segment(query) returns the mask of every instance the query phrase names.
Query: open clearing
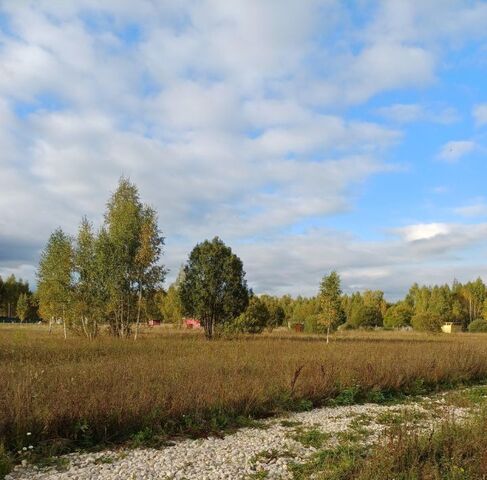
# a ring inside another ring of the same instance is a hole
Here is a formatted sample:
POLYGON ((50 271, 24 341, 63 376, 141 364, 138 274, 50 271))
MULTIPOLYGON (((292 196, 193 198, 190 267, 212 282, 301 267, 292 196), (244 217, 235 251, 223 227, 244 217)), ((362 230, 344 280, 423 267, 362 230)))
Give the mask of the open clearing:
POLYGON ((33 462, 37 465, 56 465, 49 473, 19 466, 12 478, 79 478, 244 478, 252 474, 256 478, 309 478, 314 468, 307 465, 322 448, 344 447, 355 437, 353 449, 362 442, 372 442, 387 425, 407 426, 409 417, 423 427, 452 414, 458 418, 469 411, 459 410, 457 404, 442 400, 438 392, 480 383, 487 379, 487 345, 483 335, 425 335, 408 332, 360 332, 338 334, 328 346, 322 337, 279 332, 207 342, 199 332, 159 329, 145 330, 137 341, 101 337, 93 342, 73 337, 64 341, 60 330, 50 336, 42 326, 3 327, 0 336, 0 442, 11 464, 33 462), (432 394, 431 400, 410 402, 404 407, 417 413, 398 412, 398 403, 432 394))

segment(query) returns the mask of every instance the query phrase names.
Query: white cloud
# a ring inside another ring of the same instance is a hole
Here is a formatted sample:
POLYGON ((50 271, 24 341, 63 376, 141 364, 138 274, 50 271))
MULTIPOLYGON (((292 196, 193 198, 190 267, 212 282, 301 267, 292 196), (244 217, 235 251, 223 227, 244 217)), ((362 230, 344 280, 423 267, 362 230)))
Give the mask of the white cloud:
MULTIPOLYGON (((320 276, 333 265, 342 269, 349 285, 366 284, 402 289, 409 277, 396 279, 398 273, 408 269, 412 257, 419 270, 432 255, 442 256, 475 242, 479 231, 464 234, 455 226, 438 227, 413 225, 391 241, 367 242, 351 235, 327 229, 303 229, 312 218, 326 223, 327 217, 352 210, 365 181, 394 167, 384 160, 389 150, 401 140, 403 132, 374 122, 347 118, 346 106, 363 103, 375 95, 404 88, 421 89, 435 82, 443 42, 450 28, 455 41, 479 34, 485 11, 478 5, 461 7, 454 2, 447 8, 411 2, 382 2, 368 21, 356 29, 351 15, 340 2, 328 0, 263 2, 258 0, 157 2, 120 0, 65 2, 3 2, 0 9, 6 12, 12 36, 0 29, 0 160, 2 187, 0 199, 0 273, 13 271, 31 276, 41 248, 51 230, 60 225, 73 234, 83 213, 99 223, 106 199, 121 174, 129 175, 139 185, 142 197, 159 209, 160 222, 168 241, 166 261, 174 273, 196 241, 219 234, 242 253, 251 282, 258 291, 313 293, 320 276), (123 36, 124 29, 134 24, 140 25, 140 36, 131 43, 123 36), (435 8, 442 21, 431 23, 431 13, 435 8), (42 99, 53 96, 57 107, 42 99), (23 114, 14 113, 22 101, 23 114)), ((451 122, 455 112, 440 106, 395 103, 381 113, 398 123, 423 120, 441 123, 451 122)), ((444 153, 446 160, 454 161, 473 149, 473 142, 451 142, 444 153)))
POLYGON ((473 114, 475 121, 478 126, 481 126, 487 124, 487 103, 483 104, 479 104, 475 106, 473 110, 473 114))
POLYGON ((472 203, 464 206, 455 208, 454 211, 455 214, 465 217, 478 217, 487 216, 487 204, 481 197, 472 203))
POLYGON ((396 229, 395 231, 399 234, 408 242, 412 242, 420 240, 426 240, 431 239, 439 235, 443 235, 448 234, 450 230, 450 226, 446 224, 440 223, 431 223, 429 224, 423 224, 409 225, 409 226, 396 229))
POLYGON ((449 163, 453 163, 458 161, 463 157, 473 152, 476 147, 476 143, 474 141, 466 140, 460 141, 452 141, 445 143, 438 154, 438 159, 449 163))
POLYGON ((458 113, 452 107, 438 109, 426 108, 419 104, 402 104, 398 103, 389 106, 378 108, 377 113, 387 119, 400 124, 410 123, 420 121, 425 121, 442 124, 451 124, 458 120, 458 113))
POLYGON ((352 102, 362 102, 378 92, 399 88, 422 86, 429 84, 434 80, 434 69, 435 61, 433 55, 428 51, 422 48, 388 43, 378 43, 364 49, 354 61, 349 74, 355 84, 354 88, 346 92, 347 98, 352 102))

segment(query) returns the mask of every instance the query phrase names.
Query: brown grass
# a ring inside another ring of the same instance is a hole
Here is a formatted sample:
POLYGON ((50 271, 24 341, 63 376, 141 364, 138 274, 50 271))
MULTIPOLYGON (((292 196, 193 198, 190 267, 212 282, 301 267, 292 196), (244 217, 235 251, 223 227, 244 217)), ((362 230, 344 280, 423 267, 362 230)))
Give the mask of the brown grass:
POLYGON ((35 446, 56 445, 59 451, 102 443, 151 438, 181 433, 198 435, 244 423, 245 418, 266 416, 280 410, 305 408, 330 402, 347 403, 370 399, 379 401, 401 393, 420 393, 432 389, 487 379, 487 345, 483 337, 473 335, 429 336, 406 333, 390 334, 384 333, 342 334, 327 346, 322 338, 279 333, 229 340, 206 341, 199 333, 161 329, 145 332, 137 342, 103 337, 91 343, 79 338, 62 339, 60 331, 50 337, 43 327, 14 327, 2 326, 0 330, 0 440, 9 451, 15 451, 30 443, 35 446))

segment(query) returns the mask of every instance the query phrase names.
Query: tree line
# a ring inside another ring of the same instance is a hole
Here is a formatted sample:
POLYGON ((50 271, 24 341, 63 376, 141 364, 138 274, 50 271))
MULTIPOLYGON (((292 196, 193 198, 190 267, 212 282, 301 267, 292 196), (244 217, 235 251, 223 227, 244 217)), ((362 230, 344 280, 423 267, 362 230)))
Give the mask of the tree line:
POLYGON ((8 320, 17 319, 23 322, 31 320, 32 321, 38 319, 36 299, 29 287, 29 283, 19 278, 18 280, 13 274, 8 276, 5 280, 0 276, 0 318, 8 320))
POLYGON ((487 288, 481 279, 463 284, 455 280, 452 285, 428 286, 413 285, 404 299, 394 303, 386 302, 383 291, 371 290, 343 295, 340 276, 334 270, 322 278, 316 297, 255 295, 247 285, 242 260, 218 237, 201 242, 194 247, 174 283, 165 291, 163 284, 167 272, 161 261, 165 241, 158 226, 156 210, 141 202, 137 187, 126 178, 121 178, 117 188, 107 203, 102 226, 96 231, 87 217, 82 219, 76 236, 72 238, 60 229, 53 231, 41 256, 37 276, 38 285, 36 295, 41 316, 52 325, 53 321, 63 324, 65 335, 70 331, 91 338, 96 337, 103 326, 113 336, 137 338, 140 324, 151 318, 180 325, 184 316, 200 319, 208 339, 219 333, 258 333, 278 327, 298 325, 307 332, 326 333, 327 337, 334 329, 375 328, 414 328, 419 330, 438 331, 444 322, 457 322, 465 330, 487 318, 487 288))

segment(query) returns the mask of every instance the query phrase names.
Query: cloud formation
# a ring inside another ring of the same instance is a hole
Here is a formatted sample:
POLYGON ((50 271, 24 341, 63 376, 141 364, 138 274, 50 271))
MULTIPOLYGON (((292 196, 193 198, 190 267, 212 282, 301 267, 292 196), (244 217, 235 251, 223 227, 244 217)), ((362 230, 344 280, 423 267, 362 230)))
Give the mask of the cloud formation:
MULTIPOLYGON (((58 226, 73 234, 83 213, 100 224, 105 201, 120 175, 127 175, 138 184, 143 198, 158 209, 162 228, 167 238, 166 260, 174 276, 195 242, 218 234, 243 256, 249 277, 257 291, 307 293, 314 291, 321 275, 332 268, 342 269, 347 288, 361 285, 380 286, 394 295, 406 286, 409 276, 397 274, 411 268, 407 254, 417 257, 416 268, 423 268, 433 258, 441 272, 454 253, 476 244, 476 230, 464 236, 458 224, 413 218, 406 210, 398 214, 392 240, 384 231, 383 218, 373 225, 379 239, 370 242, 358 234, 354 223, 332 227, 332 220, 354 214, 370 184, 390 175, 401 175, 410 158, 398 159, 393 155, 407 136, 406 125, 427 122, 444 127, 459 120, 458 110, 446 102, 394 99, 372 106, 367 104, 384 95, 426 91, 438 84, 447 49, 482 40, 487 22, 487 6, 482 2, 379 2, 375 8, 365 3, 352 10, 334 0, 280 1, 239 0, 230 2, 181 0, 176 2, 119 0, 64 2, 37 1, 0 3, 0 166, 2 189, 0 197, 0 274, 17 273, 32 279, 39 253, 50 232, 58 226), (372 115, 356 113, 361 107, 372 115)), ((475 150, 473 139, 444 143, 439 158, 452 163, 475 150)), ((484 123, 481 103, 473 109, 477 125, 484 123)), ((443 141, 431 149, 431 162, 443 141)))
POLYGON ((438 154, 438 158, 443 161, 450 163, 456 162, 473 151, 476 147, 475 142, 470 140, 461 140, 459 141, 450 141, 443 145, 439 153, 438 154))

